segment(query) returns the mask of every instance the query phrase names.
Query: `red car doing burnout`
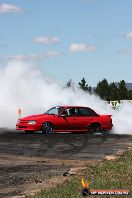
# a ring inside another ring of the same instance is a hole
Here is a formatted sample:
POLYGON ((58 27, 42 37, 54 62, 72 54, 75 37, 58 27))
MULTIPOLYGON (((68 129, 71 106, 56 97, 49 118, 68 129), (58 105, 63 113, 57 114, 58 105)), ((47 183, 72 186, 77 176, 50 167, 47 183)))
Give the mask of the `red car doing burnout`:
POLYGON ((16 130, 23 130, 26 132, 42 131, 42 133, 61 132, 65 131, 66 132, 82 132, 97 133, 102 131, 111 130, 113 125, 111 115, 100 115, 95 112, 95 111, 88 107, 76 106, 57 106, 50 109, 46 112, 44 114, 34 115, 19 119, 16 125, 16 130))

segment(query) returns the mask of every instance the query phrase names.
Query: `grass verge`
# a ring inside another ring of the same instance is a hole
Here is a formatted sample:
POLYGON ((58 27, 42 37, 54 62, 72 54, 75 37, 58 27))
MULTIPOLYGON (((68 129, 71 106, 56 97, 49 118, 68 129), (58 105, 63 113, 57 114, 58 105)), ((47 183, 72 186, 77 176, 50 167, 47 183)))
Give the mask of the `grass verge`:
MULTIPOLYGON (((127 189, 131 191, 129 192, 132 192, 132 150, 125 151, 125 152, 115 160, 108 160, 110 161, 105 160, 96 163, 92 165, 89 165, 86 169, 82 171, 77 175, 72 177, 70 181, 63 183, 60 185, 54 188, 45 190, 39 193, 32 197, 33 198, 80 198, 82 197, 81 190, 82 190, 81 181, 82 177, 85 177, 90 183, 90 188, 93 189, 127 189)), ((118 197, 132 197, 132 193, 130 193, 130 195, 129 196, 125 195, 118 195, 111 195, 95 196, 91 195, 90 198, 97 197, 113 197, 111 198, 118 197)))

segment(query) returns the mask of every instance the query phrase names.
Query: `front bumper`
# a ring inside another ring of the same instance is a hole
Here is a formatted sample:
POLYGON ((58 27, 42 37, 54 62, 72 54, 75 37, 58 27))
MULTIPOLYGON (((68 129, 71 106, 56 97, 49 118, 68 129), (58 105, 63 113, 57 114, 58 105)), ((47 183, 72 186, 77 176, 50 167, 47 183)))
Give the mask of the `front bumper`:
POLYGON ((33 131, 37 131, 41 130, 41 126, 38 124, 26 124, 18 123, 20 124, 16 124, 16 130, 26 130, 33 131))

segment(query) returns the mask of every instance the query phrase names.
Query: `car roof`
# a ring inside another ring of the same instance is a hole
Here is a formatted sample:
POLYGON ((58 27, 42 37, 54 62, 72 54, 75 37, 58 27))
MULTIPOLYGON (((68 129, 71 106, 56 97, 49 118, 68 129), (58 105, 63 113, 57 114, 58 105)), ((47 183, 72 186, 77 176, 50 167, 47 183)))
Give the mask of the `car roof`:
POLYGON ((69 108, 77 108, 75 107, 79 108, 78 107, 88 108, 90 107, 82 106, 78 106, 68 105, 64 105, 62 106, 58 106, 56 107, 69 108))

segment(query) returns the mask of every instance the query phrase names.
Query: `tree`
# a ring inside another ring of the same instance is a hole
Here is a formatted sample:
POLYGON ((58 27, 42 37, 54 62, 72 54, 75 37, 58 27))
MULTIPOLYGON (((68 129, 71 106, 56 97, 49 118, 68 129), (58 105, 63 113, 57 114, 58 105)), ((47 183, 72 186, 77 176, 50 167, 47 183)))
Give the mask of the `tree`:
POLYGON ((84 77, 81 81, 81 82, 78 83, 81 89, 85 91, 89 91, 89 88, 87 83, 86 85, 86 81, 84 77))
POLYGON ((122 100, 128 99, 128 91, 126 87, 125 81, 123 80, 121 80, 119 84, 118 82, 118 91, 119 99, 122 100))
POLYGON ((132 100, 132 90, 128 90, 128 99, 131 100, 132 100))
POLYGON ((92 87, 90 85, 88 88, 89 93, 91 94, 92 92, 92 87))
POLYGON ((72 83, 73 85, 72 80, 71 78, 66 84, 65 87, 68 88, 72 87, 72 83))
POLYGON ((96 87, 95 90, 95 91, 101 98, 105 100, 109 100, 109 85, 107 80, 106 79, 102 79, 104 80, 98 82, 96 87))
POLYGON ((115 83, 116 82, 113 82, 109 84, 109 89, 108 100, 119 100, 118 91, 118 89, 115 83))
POLYGON ((63 89, 68 89, 69 88, 73 90, 74 92, 75 90, 74 83, 71 78, 70 80, 66 82, 66 83, 63 87, 63 89))

